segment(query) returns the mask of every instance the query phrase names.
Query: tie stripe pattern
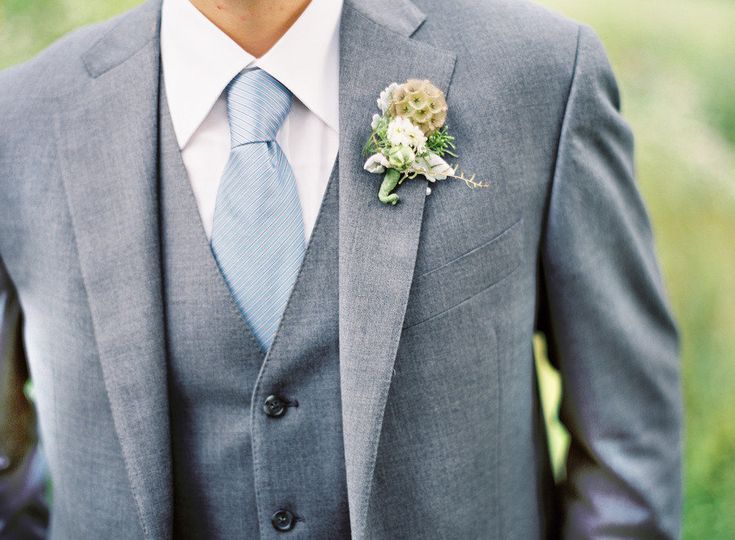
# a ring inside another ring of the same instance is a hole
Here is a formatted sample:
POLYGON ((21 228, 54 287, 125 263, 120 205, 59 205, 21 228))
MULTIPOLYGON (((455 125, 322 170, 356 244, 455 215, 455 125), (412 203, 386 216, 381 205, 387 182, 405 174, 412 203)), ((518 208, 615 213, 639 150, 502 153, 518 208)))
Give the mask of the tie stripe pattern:
POLYGON ((293 96, 282 84, 261 69, 248 69, 236 76, 226 90, 231 139, 231 153, 220 184, 215 207, 211 244, 214 257, 236 303, 264 350, 270 347, 300 268, 305 250, 303 218, 293 171, 275 137, 290 109, 293 96))

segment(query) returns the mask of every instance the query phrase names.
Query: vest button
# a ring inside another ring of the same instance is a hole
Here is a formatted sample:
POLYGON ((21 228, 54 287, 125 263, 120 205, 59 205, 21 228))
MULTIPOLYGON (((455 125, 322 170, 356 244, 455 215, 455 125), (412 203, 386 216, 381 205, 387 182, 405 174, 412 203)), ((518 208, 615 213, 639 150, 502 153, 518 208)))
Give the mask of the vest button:
POLYGON ((292 512, 282 509, 277 511, 273 514, 271 519, 273 527, 280 532, 284 532, 292 530, 295 525, 295 517, 292 512))
POLYGON ((270 417, 280 417, 286 412, 287 406, 286 402, 277 396, 273 395, 269 395, 265 400, 263 406, 263 410, 266 415, 270 417))

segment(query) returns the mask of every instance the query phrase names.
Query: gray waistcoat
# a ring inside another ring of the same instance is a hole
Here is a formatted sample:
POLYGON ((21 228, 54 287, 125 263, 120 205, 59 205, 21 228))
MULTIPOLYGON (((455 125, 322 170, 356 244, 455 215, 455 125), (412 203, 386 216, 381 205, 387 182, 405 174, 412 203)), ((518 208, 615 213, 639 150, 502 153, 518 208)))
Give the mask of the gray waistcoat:
POLYGON ((337 232, 338 204, 336 174, 332 175, 300 274, 271 349, 264 355, 237 309, 212 256, 169 119, 167 106, 162 98, 160 145, 161 232, 174 480, 174 533, 176 538, 344 538, 350 535, 343 452, 338 346, 337 232), (288 509, 295 517, 295 526, 288 532, 278 532, 271 523, 274 512, 288 509), (266 414, 264 406, 269 396, 275 396, 287 405, 281 415, 276 401, 266 414))

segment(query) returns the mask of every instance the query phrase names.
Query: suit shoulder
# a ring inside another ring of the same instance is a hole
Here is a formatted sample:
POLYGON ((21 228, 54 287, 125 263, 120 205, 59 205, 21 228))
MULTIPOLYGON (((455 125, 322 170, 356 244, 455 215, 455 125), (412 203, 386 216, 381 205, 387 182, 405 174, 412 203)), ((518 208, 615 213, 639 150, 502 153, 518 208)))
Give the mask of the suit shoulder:
POLYGON ((575 21, 528 0, 457 0, 453 2, 444 2, 437 0, 415 0, 427 17, 423 31, 438 45, 457 51, 459 56, 471 57, 476 63, 497 66, 499 59, 503 59, 502 65, 511 77, 519 70, 527 74, 534 73, 542 79, 557 78, 569 81, 573 72, 581 25, 575 21))
POLYGON ((511 37, 531 44, 540 43, 553 52, 563 49, 566 41, 575 40, 580 26, 576 21, 529 0, 459 0, 449 3, 436 0, 415 0, 430 20, 434 20, 445 27, 446 31, 453 33, 457 37, 467 36, 472 39, 483 41, 500 40, 511 37))
POLYGON ((29 60, 0 72, 0 100, 18 104, 21 96, 25 102, 30 99, 55 96, 75 84, 86 72, 81 56, 106 30, 108 22, 78 29, 61 38, 29 60))
POLYGON ((89 78, 89 70, 84 59, 85 54, 109 34, 136 9, 141 8, 136 8, 112 19, 78 28, 62 37, 32 58, 22 63, 0 71, 0 111, 7 107, 17 110, 25 104, 31 104, 73 92, 76 87, 89 78))

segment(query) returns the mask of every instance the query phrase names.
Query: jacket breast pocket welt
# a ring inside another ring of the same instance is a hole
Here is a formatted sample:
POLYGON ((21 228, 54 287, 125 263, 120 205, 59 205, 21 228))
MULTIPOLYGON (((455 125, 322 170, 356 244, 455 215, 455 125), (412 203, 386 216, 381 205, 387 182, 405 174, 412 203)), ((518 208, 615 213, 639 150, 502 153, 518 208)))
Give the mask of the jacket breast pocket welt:
POLYGON ((518 268, 522 257, 523 219, 521 218, 487 242, 440 266, 415 277, 412 284, 403 329, 409 328, 447 311, 500 282, 518 268))

